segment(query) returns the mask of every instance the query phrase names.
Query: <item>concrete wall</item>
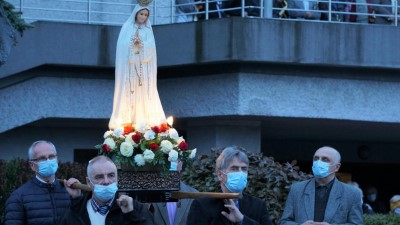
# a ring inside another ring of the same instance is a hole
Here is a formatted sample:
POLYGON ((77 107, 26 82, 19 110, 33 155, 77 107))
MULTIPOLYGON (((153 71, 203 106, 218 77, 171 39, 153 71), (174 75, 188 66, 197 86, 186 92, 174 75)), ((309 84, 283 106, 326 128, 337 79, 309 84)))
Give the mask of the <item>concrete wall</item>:
MULTIPOLYGON (((166 115, 173 115, 184 122, 179 127, 190 137, 199 137, 200 133, 193 133, 193 127, 203 124, 202 130, 214 132, 213 138, 197 138, 191 143, 205 153, 212 147, 220 147, 228 142, 219 139, 235 128, 247 131, 249 124, 231 126, 237 121, 248 121, 252 126, 256 123, 254 137, 240 143, 256 151, 266 146, 269 153, 276 155, 303 157, 299 152, 316 150, 305 143, 340 143, 346 151, 347 160, 356 162, 360 160, 355 152, 361 143, 370 143, 376 149, 389 149, 387 154, 397 152, 400 138, 399 111, 400 84, 398 75, 400 62, 398 45, 394 45, 399 31, 395 27, 334 24, 234 18, 192 23, 154 26, 157 43, 159 74, 159 91, 166 115), (367 125, 345 132, 354 126, 353 120, 367 125), (298 123, 305 130, 296 130, 298 123), (308 126, 313 121, 318 121, 315 126, 308 126), (325 123, 319 123, 320 119, 330 121, 325 123), (335 126, 340 120, 344 126, 335 126), (211 121, 212 128, 206 130, 211 121), (385 124, 392 124, 387 130, 385 124), (310 132, 309 136, 301 136, 310 132), (305 121, 300 123, 297 118, 305 121)), ((41 22, 35 24, 35 28, 26 32, 12 51, 8 61, 0 69, 0 127, 1 149, 26 149, 34 138, 55 139, 58 135, 67 140, 68 149, 87 148, 101 141, 111 111, 113 87, 115 47, 119 26, 106 26, 41 22), (100 134, 97 139, 91 134, 86 137, 84 131, 89 127, 93 127, 86 132, 100 134), (24 137, 25 130, 35 133, 33 137, 24 137), (94 120, 98 124, 87 123, 94 120)), ((374 157, 368 160, 379 162, 395 162, 399 157, 393 153, 394 157, 374 157)), ((19 155, 0 150, 0 158, 10 158, 19 155)), ((238 140, 233 131, 227 140, 238 140)), ((67 161, 72 159, 72 153, 65 155, 67 161)), ((310 151, 302 158, 307 160, 310 151)))
MULTIPOLYGON (((295 65, 329 67, 341 67, 349 70, 354 67, 375 69, 380 68, 388 69, 383 76, 390 76, 396 73, 392 70, 400 68, 400 47, 394 44, 400 31, 395 27, 379 25, 347 24, 336 24, 240 18, 235 18, 205 21, 193 23, 176 24, 155 26, 154 30, 157 43, 158 63, 160 67, 227 61, 277 63, 295 65)), ((14 49, 10 59, 0 70, 0 79, 25 70, 44 64, 113 67, 115 58, 115 46, 120 26, 110 26, 37 22, 33 30, 27 31, 23 38, 19 40, 20 44, 14 49)), ((340 76, 350 76, 363 75, 342 70, 340 76)), ((307 75, 315 75, 315 71, 296 71, 296 74, 307 75)), ((367 80, 375 77, 365 74, 367 80)))

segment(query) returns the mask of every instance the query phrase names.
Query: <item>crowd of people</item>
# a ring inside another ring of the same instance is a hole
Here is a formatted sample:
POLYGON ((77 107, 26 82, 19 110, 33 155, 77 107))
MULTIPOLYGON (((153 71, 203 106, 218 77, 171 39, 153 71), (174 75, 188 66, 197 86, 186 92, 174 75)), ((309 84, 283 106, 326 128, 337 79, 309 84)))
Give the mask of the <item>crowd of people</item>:
POLYGON ((272 18, 331 21, 340 22, 378 24, 384 24, 391 25, 395 23, 395 20, 400 20, 399 16, 400 12, 397 0, 308 0, 272 0, 272 6, 268 5, 269 1, 261 0, 245 0, 242 4, 242 0, 209 0, 207 6, 204 0, 176 0, 177 12, 178 16, 176 22, 187 22, 199 20, 207 18, 208 19, 230 17, 234 16, 251 17, 259 17, 262 15, 266 18, 272 17, 272 18), (182 15, 189 15, 186 19, 182 19, 182 15), (269 9, 272 13, 265 13, 269 11, 264 9, 269 9), (186 10, 182 9, 186 6, 186 10), (260 12, 264 11, 264 15, 260 12))
MULTIPOLYGON (((239 199, 222 199, 207 197, 180 200, 179 202, 153 203, 142 203, 125 194, 118 194, 118 169, 111 159, 103 155, 97 156, 89 161, 87 168, 87 175, 86 182, 92 191, 83 194, 80 189, 73 188, 73 184, 80 184, 79 180, 72 178, 65 180, 60 180, 55 177, 58 167, 58 156, 54 144, 48 141, 36 141, 29 147, 28 156, 30 165, 35 177, 20 187, 12 193, 6 203, 5 214, 5 225, 22 224, 40 224, 44 225, 57 224, 65 225, 88 224, 150 225, 154 224, 161 225, 210 224, 273 225, 264 201, 255 196, 243 193, 247 186, 247 177, 250 163, 246 153, 236 146, 229 146, 223 149, 215 163, 215 174, 220 184, 221 192, 226 193, 239 193, 239 199)), ((325 146, 316 150, 312 158, 313 162, 312 169, 314 178, 292 184, 286 200, 284 211, 279 221, 279 225, 294 224, 314 225, 319 224, 363 224, 363 214, 384 213, 393 213, 400 214, 400 195, 394 195, 390 201, 390 210, 378 197, 378 191, 374 186, 367 186, 363 192, 356 182, 343 183, 335 177, 341 166, 341 155, 337 150, 331 147, 325 146)), ((181 190, 189 193, 198 191, 181 181, 181 190)))

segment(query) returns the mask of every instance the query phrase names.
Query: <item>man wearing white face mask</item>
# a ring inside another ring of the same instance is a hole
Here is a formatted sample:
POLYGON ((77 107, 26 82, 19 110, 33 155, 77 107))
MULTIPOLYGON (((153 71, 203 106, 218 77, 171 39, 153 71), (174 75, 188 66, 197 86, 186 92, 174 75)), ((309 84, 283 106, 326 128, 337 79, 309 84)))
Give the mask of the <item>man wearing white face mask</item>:
POLYGON ((36 224, 47 225, 52 225, 57 223, 63 214, 65 210, 69 208, 71 203, 71 198, 79 198, 81 194, 79 190, 72 190, 68 193, 64 186, 57 181, 55 175, 58 168, 57 153, 56 149, 53 143, 41 140, 33 143, 28 150, 28 154, 29 164, 31 168, 35 173, 35 177, 20 187, 12 193, 6 203, 5 214, 5 225, 11 225, 15 224, 22 225, 36 224))
POLYGON ((62 219, 60 225, 108 225, 112 224, 125 225, 153 225, 150 213, 145 205, 137 201, 126 195, 117 196, 116 193, 118 189, 117 184, 118 179, 117 174, 117 168, 112 160, 105 156, 97 156, 90 161, 87 170, 87 182, 91 188, 92 192, 85 197, 73 202, 71 209, 67 210, 62 219))
POLYGON ((265 202, 258 198, 242 193, 247 184, 247 178, 249 163, 247 155, 236 146, 232 146, 224 149, 217 159, 216 164, 216 173, 217 177, 220 182, 221 190, 227 193, 240 193, 240 198, 236 200, 229 199, 225 200, 215 199, 206 197, 193 200, 188 216, 187 223, 189 225, 206 225, 204 224, 215 225, 233 224, 236 225, 272 225, 266 206, 265 202))
POLYGON ((331 147, 321 147, 314 153, 312 170, 315 177, 311 179, 293 184, 287 198, 284 211, 279 223, 279 225, 290 225, 294 224, 313 225, 348 224, 364 225, 363 217, 361 193, 360 191, 338 180, 334 175, 338 172, 341 165, 341 157, 339 152, 335 149, 331 147))

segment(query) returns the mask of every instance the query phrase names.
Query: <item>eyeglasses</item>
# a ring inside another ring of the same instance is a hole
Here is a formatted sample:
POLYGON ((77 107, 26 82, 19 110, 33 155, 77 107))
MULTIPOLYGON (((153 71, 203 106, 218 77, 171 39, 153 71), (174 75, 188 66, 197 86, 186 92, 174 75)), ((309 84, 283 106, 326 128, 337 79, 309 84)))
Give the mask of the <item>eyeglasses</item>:
POLYGON ((47 157, 43 156, 35 159, 33 159, 30 161, 37 162, 43 162, 47 160, 53 160, 57 158, 57 155, 50 155, 47 157))

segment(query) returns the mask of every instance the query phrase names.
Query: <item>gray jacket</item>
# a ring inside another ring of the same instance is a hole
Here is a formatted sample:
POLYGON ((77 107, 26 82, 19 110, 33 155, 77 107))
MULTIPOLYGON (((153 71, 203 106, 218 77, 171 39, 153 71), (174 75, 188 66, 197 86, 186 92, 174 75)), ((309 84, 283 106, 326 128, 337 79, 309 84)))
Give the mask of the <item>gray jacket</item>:
MULTIPOLYGON (((325 213, 324 222, 337 225, 364 225, 363 216, 361 192, 355 188, 347 184, 341 182, 335 178, 329 197, 325 213)), ((314 220, 315 186, 315 178, 309 180, 300 182, 293 184, 286 201, 284 212, 280 220, 279 225, 295 225, 303 223, 308 220, 314 220)))

